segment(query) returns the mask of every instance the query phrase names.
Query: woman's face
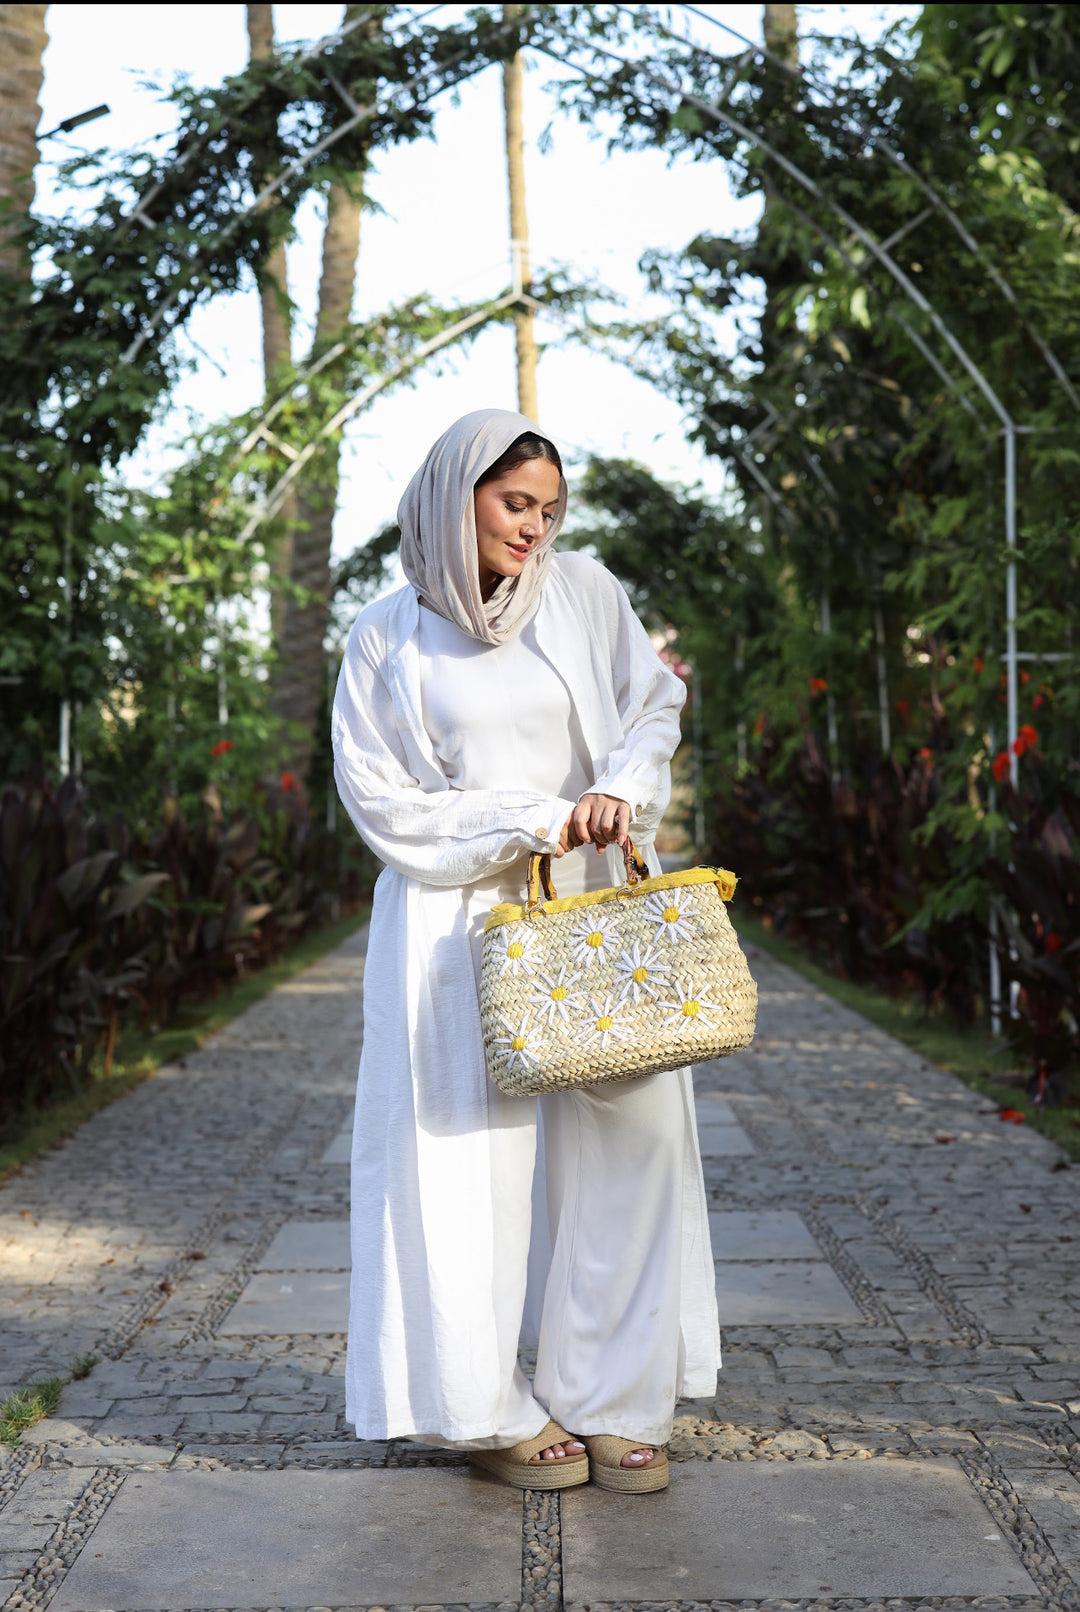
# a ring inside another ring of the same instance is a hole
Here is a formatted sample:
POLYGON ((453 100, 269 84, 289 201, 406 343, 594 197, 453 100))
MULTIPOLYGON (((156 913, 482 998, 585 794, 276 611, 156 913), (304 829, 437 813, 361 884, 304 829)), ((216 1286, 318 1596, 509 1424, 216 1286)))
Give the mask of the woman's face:
POLYGON ((516 466, 504 476, 485 484, 474 492, 474 505, 481 593, 487 599, 503 577, 516 577, 533 549, 541 542, 555 514, 559 495, 560 475, 555 465, 543 459, 533 459, 516 466))

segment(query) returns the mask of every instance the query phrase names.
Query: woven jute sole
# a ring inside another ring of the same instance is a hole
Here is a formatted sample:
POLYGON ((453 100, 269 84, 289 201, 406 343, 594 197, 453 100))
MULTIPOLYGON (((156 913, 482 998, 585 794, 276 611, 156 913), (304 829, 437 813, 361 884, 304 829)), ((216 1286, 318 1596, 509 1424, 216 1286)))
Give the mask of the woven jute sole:
POLYGON ((617 1493, 642 1493, 659 1491, 668 1487, 670 1472, 667 1456, 656 1449, 652 1460, 644 1467, 624 1467, 620 1463, 622 1456, 637 1448, 647 1448, 646 1444, 636 1445, 631 1441, 619 1439, 620 1449, 604 1451, 613 1458, 610 1462, 601 1460, 594 1452, 596 1439, 584 1438, 588 1450, 592 1482, 598 1487, 617 1493))
POLYGON ((471 1451, 469 1457, 470 1463, 492 1474, 508 1485, 523 1489, 548 1490, 559 1490, 589 1482, 590 1464, 587 1455, 542 1462, 520 1462, 509 1459, 506 1451, 471 1451))

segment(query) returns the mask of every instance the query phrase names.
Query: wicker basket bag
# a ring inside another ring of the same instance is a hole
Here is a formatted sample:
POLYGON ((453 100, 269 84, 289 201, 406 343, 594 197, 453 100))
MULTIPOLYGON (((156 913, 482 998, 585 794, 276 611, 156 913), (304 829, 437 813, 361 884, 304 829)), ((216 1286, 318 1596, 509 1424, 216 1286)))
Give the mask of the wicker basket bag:
POLYGON ((724 1056, 746 1046, 754 1035, 757 991, 724 905, 734 895, 736 876, 724 870, 703 866, 654 877, 628 842, 624 886, 559 899, 552 883, 550 856, 531 856, 525 905, 496 905, 485 923, 480 1002, 487 1070, 495 1084, 508 1095, 527 1095, 629 1079, 724 1056))

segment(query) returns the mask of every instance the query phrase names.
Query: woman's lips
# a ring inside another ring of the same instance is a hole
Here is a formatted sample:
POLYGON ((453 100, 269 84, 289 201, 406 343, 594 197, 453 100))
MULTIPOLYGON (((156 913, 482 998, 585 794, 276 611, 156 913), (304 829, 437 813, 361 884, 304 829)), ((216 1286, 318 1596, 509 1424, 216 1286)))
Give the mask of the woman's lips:
POLYGON ((507 546, 511 553, 519 558, 526 558, 530 552, 529 545, 519 545, 508 543, 507 546))

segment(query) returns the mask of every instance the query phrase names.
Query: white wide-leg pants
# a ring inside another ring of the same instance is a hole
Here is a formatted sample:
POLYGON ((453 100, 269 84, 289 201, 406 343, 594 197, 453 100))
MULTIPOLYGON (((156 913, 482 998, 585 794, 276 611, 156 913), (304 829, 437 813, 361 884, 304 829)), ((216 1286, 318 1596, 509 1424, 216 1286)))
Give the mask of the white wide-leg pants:
MULTIPOLYGON (((347 1380, 348 1413, 361 1437, 404 1436, 456 1448, 499 1448, 535 1436, 551 1418, 574 1434, 610 1433, 660 1444, 670 1435, 676 1397, 712 1394, 720 1359, 713 1270, 689 1071, 682 1070, 532 1099, 504 1096, 478 1069, 467 1015, 450 1025, 444 1010, 441 1053, 429 1052, 432 1089, 407 1100, 360 1073, 353 1168, 353 1276, 347 1380), (522 1336, 536 1344, 536 1372, 531 1384, 517 1361, 522 1336)), ((476 974, 470 981, 440 973, 438 984, 460 1002, 479 974, 483 919, 494 902, 516 892, 516 878, 509 889, 472 887, 465 895, 463 967, 476 974)), ((600 858, 588 869, 560 866, 560 894, 591 878, 610 883, 600 858)), ((365 987, 369 1031, 384 1036, 372 958, 365 987)), ((413 1032, 414 1090, 419 1077, 413 1032)))

